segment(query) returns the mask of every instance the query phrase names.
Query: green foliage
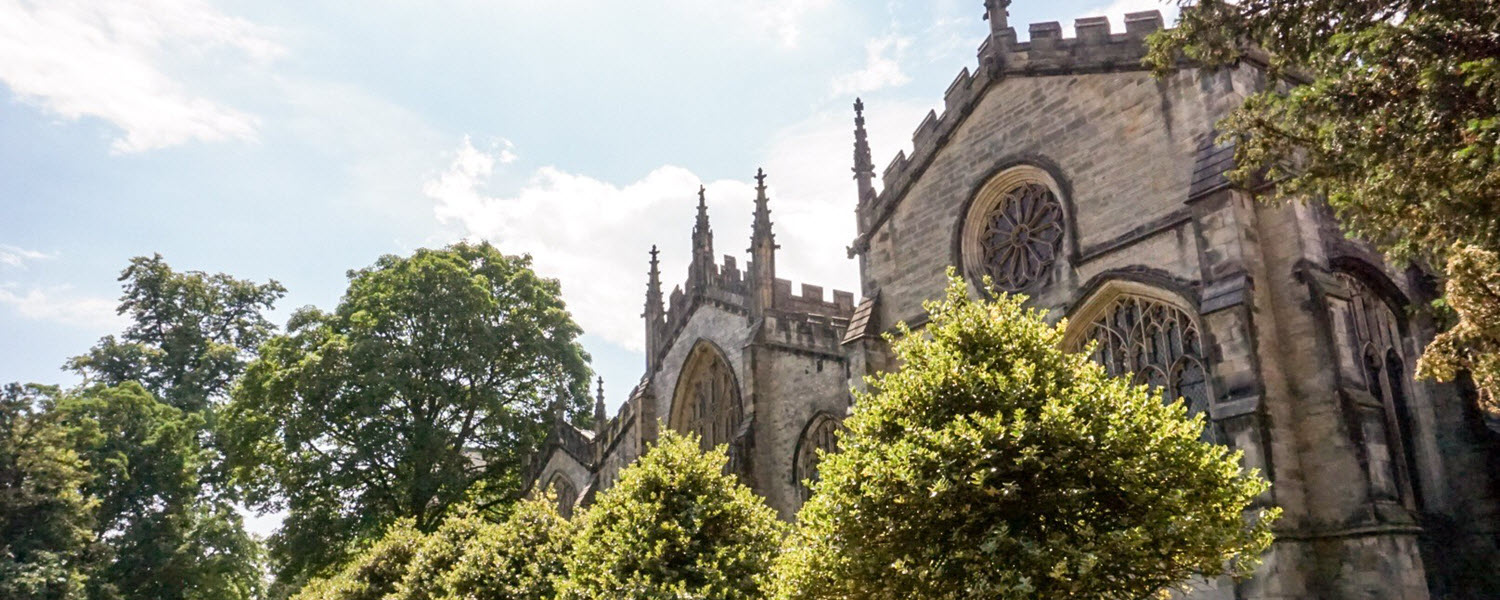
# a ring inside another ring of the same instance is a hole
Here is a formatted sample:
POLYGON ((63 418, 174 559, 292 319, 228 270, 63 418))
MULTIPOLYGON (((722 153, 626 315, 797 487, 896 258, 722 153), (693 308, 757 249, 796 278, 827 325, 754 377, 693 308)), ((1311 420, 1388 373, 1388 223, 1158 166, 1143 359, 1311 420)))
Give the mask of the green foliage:
POLYGON ((57 399, 56 416, 89 466, 88 479, 81 488, 96 504, 93 536, 102 546, 88 586, 91 598, 171 600, 175 599, 234 600, 260 597, 262 591, 259 544, 244 532, 239 516, 227 502, 202 493, 199 475, 212 455, 200 445, 198 436, 204 417, 157 401, 142 386, 131 381, 113 388, 88 388, 57 399))
POLYGON ((446 596, 445 583, 459 560, 468 553, 471 542, 482 531, 494 526, 471 510, 461 507, 454 511, 432 534, 428 535, 413 557, 406 573, 388 600, 435 600, 446 596))
POLYGON ((199 411, 227 395, 229 387, 257 346, 275 330, 263 314, 286 292, 281 285, 273 281, 261 285, 224 275, 175 271, 159 256, 134 258, 119 278, 125 285, 118 312, 131 316, 131 324, 120 337, 107 336, 86 354, 71 359, 68 366, 95 383, 110 386, 136 381, 165 403, 189 411, 199 411))
MULTIPOLYGON (((1272 182, 1279 198, 1325 198, 1349 233, 1372 242, 1395 257, 1441 265, 1452 248, 1467 246, 1484 252, 1500 252, 1500 37, 1494 34, 1500 19, 1500 3, 1480 0, 1438 0, 1391 2, 1384 0, 1202 0, 1184 7, 1179 27, 1154 34, 1149 62, 1160 74, 1172 69, 1179 54, 1210 67, 1228 65, 1250 53, 1266 54, 1272 81, 1282 82, 1252 95, 1219 125, 1223 138, 1235 141, 1238 169, 1230 175, 1240 184, 1250 183, 1259 175, 1272 182)), ((1497 361, 1493 346, 1454 347, 1477 339, 1467 335, 1447 337, 1445 351, 1474 357, 1476 364, 1497 361)), ((1479 276, 1479 271, 1449 269, 1449 279, 1479 276)), ((1483 282, 1456 282, 1461 289, 1480 289, 1483 282)), ((1451 369, 1433 369, 1430 374, 1452 373, 1451 369)))
POLYGON ((921 333, 901 327, 893 345, 901 369, 871 379, 873 392, 859 395, 836 453, 823 457, 812 497, 799 513, 799 523, 776 566, 778 598, 939 599, 994 598, 1146 598, 1201 573, 1248 573, 1271 542, 1276 509, 1245 512, 1268 486, 1257 474, 1241 472, 1238 454, 1200 441, 1202 417, 1187 418, 1183 402, 1163 404, 1158 392, 1111 377, 1084 355, 1061 352, 1062 326, 1048 327, 1041 312, 1022 308, 1022 298, 999 295, 994 301, 972 300, 963 281, 953 277, 944 300, 925 305, 932 318, 921 333))
POLYGON ((87 582, 88 550, 91 540, 93 502, 80 491, 89 480, 86 464, 72 447, 66 431, 44 410, 57 390, 11 384, 0 390, 0 598, 19 600, 70 600, 84 597, 84 587, 87 582))
POLYGON ((1460 371, 1468 371, 1481 395, 1481 406, 1493 415, 1500 414, 1500 254, 1471 247, 1458 247, 1450 254, 1447 269, 1450 276, 1445 293, 1447 302, 1459 317, 1457 324, 1433 340, 1417 365, 1419 376, 1452 381, 1460 371))
POLYGON ((569 522, 558 514, 552 499, 541 497, 518 502, 508 519, 502 523, 481 528, 453 567, 442 579, 443 596, 434 596, 446 600, 551 600, 556 597, 555 584, 564 574, 565 557, 571 552, 573 528, 569 522))
POLYGON ((311 581, 294 596, 292 600, 383 600, 396 591, 398 585, 406 575, 413 558, 426 539, 410 519, 402 519, 395 522, 382 537, 365 550, 355 555, 351 561, 331 577, 311 581))
POLYGON ((497 524, 466 508, 456 509, 433 534, 421 534, 408 519, 399 520, 384 536, 330 577, 314 580, 304 587, 294 600, 553 600, 555 580, 562 575, 563 561, 571 542, 572 528, 546 497, 520 501, 508 519, 497 524))
POLYGON ((420 250, 410 257, 384 256, 371 268, 351 272, 348 291, 332 314, 304 308, 291 319, 286 334, 268 340, 243 377, 222 417, 231 469, 257 506, 289 511, 282 529, 270 541, 281 582, 297 582, 341 560, 348 541, 378 532, 399 518, 410 518, 421 532, 434 530, 454 505, 472 501, 480 508, 514 499, 520 488, 520 468, 544 438, 551 409, 562 397, 573 414, 583 414, 587 401, 587 357, 575 339, 581 333, 564 308, 557 283, 534 274, 528 257, 507 257, 488 244, 459 244, 440 250, 420 250))
POLYGON ((640 460, 622 471, 619 481, 584 514, 574 548, 567 561, 566 576, 559 584, 559 599, 590 600, 601 598, 738 600, 764 597, 769 570, 782 530, 772 510, 754 493, 724 472, 727 459, 722 449, 704 454, 695 436, 685 437, 666 431, 640 460))

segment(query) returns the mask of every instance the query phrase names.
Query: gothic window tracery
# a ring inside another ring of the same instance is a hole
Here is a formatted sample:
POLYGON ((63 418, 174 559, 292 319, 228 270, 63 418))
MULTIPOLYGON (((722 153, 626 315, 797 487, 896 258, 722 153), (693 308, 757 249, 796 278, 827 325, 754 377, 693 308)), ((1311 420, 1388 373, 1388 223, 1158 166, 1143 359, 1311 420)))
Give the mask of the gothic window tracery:
POLYGON ((720 353, 710 345, 702 344, 693 350, 680 375, 673 407, 671 426, 679 432, 698 434, 703 448, 709 449, 721 444, 732 444, 743 417, 743 410, 734 374, 720 353))
POLYGON ((837 432, 840 426, 838 421, 826 413, 821 413, 812 419, 805 428, 797 446, 793 474, 796 480, 801 498, 804 502, 811 494, 810 485, 819 480, 818 465, 820 458, 818 454, 820 450, 825 454, 836 451, 837 443, 837 432))
MULTIPOLYGON (((1171 401, 1181 398, 1187 405, 1190 414, 1207 411, 1212 397, 1201 333, 1196 322, 1188 312, 1169 302, 1133 294, 1121 294, 1116 296, 1084 326, 1083 333, 1072 345, 1073 350, 1081 350, 1089 341, 1096 342, 1091 358, 1113 376, 1130 375, 1136 382, 1148 384, 1161 391, 1164 400, 1171 401)), ((1213 441, 1215 437, 1212 426, 1205 428, 1204 438, 1213 441)))
POLYGON ((555 496, 558 513, 565 518, 570 518, 578 499, 578 490, 566 477, 559 473, 552 478, 548 487, 555 496))
POLYGON ((1365 442, 1372 486, 1378 495, 1391 499, 1399 497, 1394 459, 1399 460, 1412 487, 1413 500, 1420 503, 1420 489, 1414 452, 1413 419, 1408 394, 1406 366, 1399 323, 1391 306, 1361 279, 1347 273, 1338 273, 1337 277, 1350 293, 1349 314, 1352 339, 1345 341, 1355 347, 1344 349, 1362 361, 1365 387, 1384 410, 1363 415, 1361 427, 1365 442), (1393 428, 1396 436, 1389 435, 1393 428))
POLYGON ((961 245, 966 269, 971 276, 989 276, 997 289, 1010 292, 1028 289, 1046 280, 1058 258, 1065 233, 1064 210, 1049 176, 1036 167, 1022 166, 1001 173, 985 185, 976 197, 966 216, 961 245))

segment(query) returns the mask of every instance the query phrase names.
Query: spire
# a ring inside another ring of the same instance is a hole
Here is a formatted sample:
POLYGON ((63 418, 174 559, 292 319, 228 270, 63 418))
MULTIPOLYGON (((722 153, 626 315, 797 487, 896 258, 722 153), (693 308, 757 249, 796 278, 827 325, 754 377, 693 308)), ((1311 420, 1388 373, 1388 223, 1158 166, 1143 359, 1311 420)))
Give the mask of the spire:
POLYGON ((603 435, 607 425, 607 419, 604 401, 604 394, 602 377, 597 377, 597 390, 594 409, 594 419, 596 439, 603 435))
POLYGON ((661 331, 664 326, 665 307, 663 301, 658 257, 659 253, 657 247, 653 245, 650 252, 650 268, 648 274, 648 287, 644 312, 642 316, 645 321, 645 338, 647 365, 648 372, 654 370, 658 343, 661 337, 661 331))
POLYGON ((693 253, 689 281, 690 287, 695 286, 699 288, 706 287, 711 280, 715 266, 714 259, 713 236, 709 221, 706 203, 705 188, 700 185, 696 223, 693 230, 693 253))
POLYGON ((645 316, 660 315, 664 313, 663 299, 659 267, 659 252, 657 246, 653 244, 650 251, 650 268, 648 272, 648 288, 646 294, 645 316))
POLYGON ((861 207, 874 199, 874 187, 873 180, 875 172, 867 137, 863 112, 864 106, 861 99, 857 98, 854 104, 855 116, 854 172, 858 187, 858 203, 861 207))
POLYGON ((768 238, 774 242, 774 235, 771 230, 770 211, 768 207, 768 198, 766 192, 767 188, 765 184, 766 175, 762 169, 758 169, 755 178, 757 180, 754 219, 752 232, 752 253, 756 242, 762 237, 768 238))
POLYGON ((750 275, 752 288, 752 310, 759 314, 763 314, 764 310, 772 307, 774 296, 775 264, 775 250, 779 248, 775 241, 768 204, 767 187, 765 183, 766 176, 763 169, 758 169, 755 178, 757 180, 755 206, 751 243, 749 250, 751 256, 750 275))

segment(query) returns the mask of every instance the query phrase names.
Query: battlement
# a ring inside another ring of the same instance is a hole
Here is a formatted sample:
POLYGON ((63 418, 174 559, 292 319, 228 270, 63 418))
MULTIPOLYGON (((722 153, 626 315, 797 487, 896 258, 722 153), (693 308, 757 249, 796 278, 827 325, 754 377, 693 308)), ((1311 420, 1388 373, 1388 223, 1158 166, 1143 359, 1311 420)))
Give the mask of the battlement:
POLYGON ((778 278, 773 282, 773 304, 777 310, 782 312, 847 318, 853 314, 854 306, 854 297, 852 293, 839 290, 832 291, 832 301, 825 300, 823 287, 809 284, 802 284, 798 295, 792 292, 792 281, 778 278))
POLYGON ((876 213, 905 194, 908 187, 971 109, 991 83, 1009 77, 1066 74, 1070 73, 1144 70, 1142 63, 1147 51, 1145 39, 1149 34, 1163 28, 1165 21, 1158 10, 1125 14, 1125 32, 1113 33, 1108 17, 1086 17, 1075 20, 1076 37, 1064 38, 1062 26, 1056 20, 1029 25, 1030 41, 1018 43, 1014 27, 1001 29, 985 40, 978 49, 979 68, 974 71, 964 68, 946 90, 942 115, 930 110, 912 134, 912 152, 899 151, 882 173, 883 188, 870 205, 861 208, 876 213))
POLYGON ((842 359, 841 342, 849 323, 849 315, 837 316, 830 316, 818 314, 775 312, 767 316, 764 327, 759 331, 760 341, 788 350, 842 359))

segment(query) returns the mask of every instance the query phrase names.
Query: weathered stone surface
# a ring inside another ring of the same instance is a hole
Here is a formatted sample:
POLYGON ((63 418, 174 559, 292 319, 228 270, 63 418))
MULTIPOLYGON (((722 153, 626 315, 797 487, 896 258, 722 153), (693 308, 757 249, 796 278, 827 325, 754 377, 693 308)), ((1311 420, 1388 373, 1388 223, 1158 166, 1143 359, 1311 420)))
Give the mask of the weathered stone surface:
MULTIPOLYGON (((775 248, 762 194, 748 269, 709 263, 710 252, 696 253, 688 280, 665 307, 654 265, 647 297, 648 369, 641 384, 593 444, 591 459, 575 460, 564 435, 544 456, 538 482, 562 473, 587 490, 603 489, 643 450, 683 397, 677 380, 693 348, 710 343, 732 368, 745 415, 729 449, 746 481, 785 518, 793 519, 802 497, 793 466, 803 431, 820 413, 842 419, 864 377, 893 367, 888 346, 877 336, 902 320, 918 328, 926 321, 920 303, 942 294, 946 268, 988 263, 963 258, 966 220, 996 217, 974 199, 986 184, 1027 169, 1063 203, 1065 227, 1056 257, 1026 293, 1054 319, 1070 318, 1069 339, 1082 345, 1113 299, 1131 297, 1189 315, 1202 352, 1167 351, 1178 361, 1160 380, 1185 396, 1199 393, 1217 440, 1244 452, 1244 465, 1263 472, 1274 485, 1260 501, 1283 508, 1277 542, 1254 578, 1244 581, 1196 581, 1188 597, 1262 599, 1500 597, 1500 591, 1475 586, 1468 564, 1494 568, 1500 519, 1496 466, 1500 443, 1477 422, 1460 388, 1412 381, 1414 360, 1435 331, 1430 319, 1407 309, 1430 301, 1434 292, 1419 273, 1395 270, 1365 245, 1344 239, 1327 209, 1314 204, 1268 205, 1229 185, 1222 173, 1232 166, 1233 149, 1214 143, 1214 123, 1264 82, 1254 63, 1210 74, 1186 66, 1159 81, 1139 67, 1143 36, 1163 25, 1156 12, 1128 14, 1125 33, 1111 33, 1107 19, 1078 19, 1078 38, 1065 38, 1056 22, 1031 25, 1032 41, 1018 43, 1001 10, 992 19, 977 68, 963 70, 946 92, 943 114, 931 113, 916 127, 911 154, 900 152, 883 173, 884 188, 877 193, 860 104, 856 104, 855 172, 858 237, 849 248, 860 267, 863 299, 805 284, 796 295, 790 282, 775 278, 775 248), (1200 353, 1207 381, 1192 381, 1186 366, 1200 353), (1376 331, 1369 310, 1387 310, 1391 326, 1376 331), (1388 350, 1381 359, 1365 358, 1376 344, 1388 350)), ((705 212, 695 230, 695 248, 713 248, 705 212)))

